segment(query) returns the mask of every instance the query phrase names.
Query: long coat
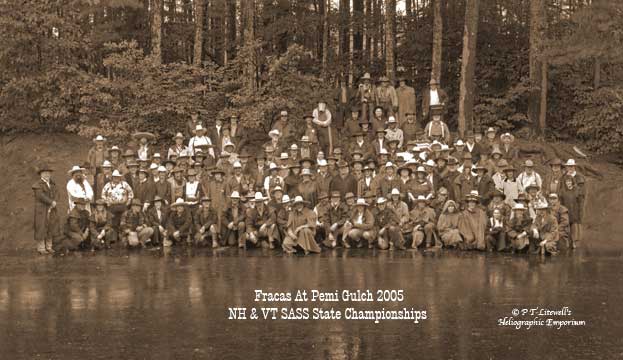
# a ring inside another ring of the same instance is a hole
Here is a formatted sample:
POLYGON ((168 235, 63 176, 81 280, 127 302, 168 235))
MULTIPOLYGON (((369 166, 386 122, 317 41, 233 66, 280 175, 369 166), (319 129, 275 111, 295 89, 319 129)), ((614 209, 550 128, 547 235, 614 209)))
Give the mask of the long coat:
POLYGON ((416 114, 416 96, 414 88, 407 86, 399 86, 396 90, 397 97, 398 101, 398 120, 401 125, 406 121, 406 114, 411 113, 416 114))
POLYGON ((34 194, 35 205, 34 208, 34 239, 37 241, 45 240, 46 238, 52 240, 62 235, 61 223, 57 208, 51 208, 52 202, 57 200, 58 196, 57 186, 54 181, 50 178, 50 187, 40 178, 32 187, 34 194))

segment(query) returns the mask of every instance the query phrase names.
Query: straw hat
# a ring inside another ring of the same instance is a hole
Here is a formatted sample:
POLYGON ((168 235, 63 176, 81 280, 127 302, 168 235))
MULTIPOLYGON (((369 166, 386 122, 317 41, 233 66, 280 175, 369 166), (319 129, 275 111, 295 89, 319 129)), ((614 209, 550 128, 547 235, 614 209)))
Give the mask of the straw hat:
POLYGON ((182 206, 186 205, 186 202, 181 198, 177 198, 175 202, 172 205, 171 203, 171 207, 175 207, 182 206))
POLYGON ((81 172, 85 171, 85 169, 77 165, 74 165, 68 172, 68 173, 71 177, 76 172, 81 172))
POLYGON ((364 198, 358 198, 355 204, 355 206, 365 206, 367 207, 368 205, 364 198))

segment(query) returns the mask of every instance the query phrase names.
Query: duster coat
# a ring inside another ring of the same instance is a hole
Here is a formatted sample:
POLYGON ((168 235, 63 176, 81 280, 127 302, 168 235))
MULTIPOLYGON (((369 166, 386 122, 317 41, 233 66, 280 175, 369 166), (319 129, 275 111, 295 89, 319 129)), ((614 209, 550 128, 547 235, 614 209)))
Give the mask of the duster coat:
POLYGON ((61 225, 61 221, 56 208, 51 208, 51 204, 58 198, 58 194, 57 187, 54 181, 50 179, 49 185, 40 178, 32 187, 34 194, 35 203, 34 210, 34 240, 39 241, 47 239, 54 240, 62 235, 61 225))

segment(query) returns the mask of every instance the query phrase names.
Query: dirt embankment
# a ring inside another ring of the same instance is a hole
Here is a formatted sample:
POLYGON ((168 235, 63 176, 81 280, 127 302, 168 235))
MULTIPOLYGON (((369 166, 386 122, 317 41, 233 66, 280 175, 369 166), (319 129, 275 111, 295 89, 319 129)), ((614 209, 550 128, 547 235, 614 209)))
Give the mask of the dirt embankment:
MULTIPOLYGON (((65 134, 54 134, 50 135, 22 135, 15 137, 0 137, 0 171, 3 181, 0 187, 0 251, 33 249, 33 193, 30 186, 37 180, 36 167, 41 161, 47 162, 56 170, 53 175, 60 192, 59 208, 62 214, 66 213, 67 206, 65 185, 69 178, 66 171, 76 164, 82 164, 85 160, 91 142, 78 136, 65 134)), ((599 252, 606 251, 621 255, 623 247, 623 192, 623 168, 607 162, 592 159, 591 167, 603 175, 603 180, 588 176, 589 196, 586 210, 584 247, 599 252)))

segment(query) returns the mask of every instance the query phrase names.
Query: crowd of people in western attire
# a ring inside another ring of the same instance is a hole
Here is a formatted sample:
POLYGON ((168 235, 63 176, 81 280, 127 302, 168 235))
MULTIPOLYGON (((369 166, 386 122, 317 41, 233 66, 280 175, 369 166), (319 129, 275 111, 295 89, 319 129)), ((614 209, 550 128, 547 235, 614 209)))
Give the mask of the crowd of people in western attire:
POLYGON ((401 78, 396 89, 385 76, 375 84, 366 72, 355 90, 342 83, 335 94, 333 114, 324 98, 295 126, 286 109, 280 111, 261 149, 249 142, 236 116, 212 121, 193 115, 184 130, 168 141, 148 132, 137 132, 125 150, 98 134, 84 164, 69 168, 66 188, 69 213, 58 213, 61 191, 52 178, 53 169, 42 163, 38 169, 39 178, 34 185, 34 233, 39 254, 80 250, 99 250, 115 246, 157 249, 173 246, 194 246, 280 249, 287 253, 317 253, 324 249, 360 247, 394 250, 439 248, 557 255, 561 247, 574 249, 580 240, 585 194, 585 179, 576 169, 575 159, 547 159, 539 173, 534 159, 522 158, 513 134, 489 127, 467 131, 464 138, 454 137, 444 120, 448 97, 433 78, 421 96, 421 110, 416 105, 416 92, 401 78))

